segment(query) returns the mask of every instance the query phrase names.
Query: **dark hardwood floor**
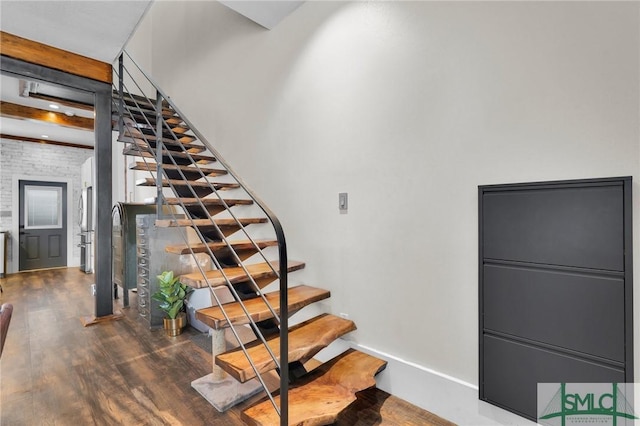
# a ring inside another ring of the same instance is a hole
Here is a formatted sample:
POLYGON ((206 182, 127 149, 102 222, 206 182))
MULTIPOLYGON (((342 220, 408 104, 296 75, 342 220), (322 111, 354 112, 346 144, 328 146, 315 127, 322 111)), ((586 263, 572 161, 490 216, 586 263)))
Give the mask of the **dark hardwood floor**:
MULTIPOLYGON (((114 310, 120 310, 125 318, 83 328, 80 318, 94 313, 94 300, 89 291, 95 275, 85 275, 77 267, 9 275, 0 281, 4 290, 0 302, 14 304, 13 316, 0 362, 0 425, 13 425, 243 425, 239 413, 261 397, 256 397, 221 414, 189 386, 191 381, 210 373, 211 356, 193 342, 199 333, 190 327, 177 338, 167 338, 162 330, 149 330, 137 317, 136 308, 122 309, 121 299, 114 302, 114 310)), ((375 388, 361 393, 358 400, 339 417, 338 425, 452 425, 444 420, 375 388)), ((135 307, 136 299, 132 292, 131 305, 135 307)), ((269 385, 277 386, 276 380, 269 385)))

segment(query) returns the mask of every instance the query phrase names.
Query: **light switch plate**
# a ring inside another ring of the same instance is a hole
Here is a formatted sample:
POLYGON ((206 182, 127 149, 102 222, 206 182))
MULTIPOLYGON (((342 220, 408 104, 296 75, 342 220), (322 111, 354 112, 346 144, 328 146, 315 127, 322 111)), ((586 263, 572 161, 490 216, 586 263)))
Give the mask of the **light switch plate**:
POLYGON ((348 209, 348 193, 344 192, 346 193, 339 193, 339 210, 342 211, 347 211, 348 209))

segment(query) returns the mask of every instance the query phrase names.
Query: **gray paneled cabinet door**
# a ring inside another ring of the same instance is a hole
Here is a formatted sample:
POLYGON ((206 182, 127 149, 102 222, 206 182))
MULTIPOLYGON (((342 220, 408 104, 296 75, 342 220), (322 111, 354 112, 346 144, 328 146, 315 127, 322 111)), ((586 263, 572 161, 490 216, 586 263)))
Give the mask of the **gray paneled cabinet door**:
POLYGON ((631 202, 631 177, 574 181, 484 186, 479 186, 479 286, 480 398, 534 420, 538 417, 536 402, 538 383, 603 383, 633 381, 631 202))

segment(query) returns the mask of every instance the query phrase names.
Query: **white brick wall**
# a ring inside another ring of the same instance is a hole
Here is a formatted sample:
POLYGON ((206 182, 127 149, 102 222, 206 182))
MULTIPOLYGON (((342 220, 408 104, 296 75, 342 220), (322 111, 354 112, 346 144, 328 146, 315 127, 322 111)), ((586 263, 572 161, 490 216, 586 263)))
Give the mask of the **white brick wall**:
MULTIPOLYGON (((67 243, 73 245, 73 258, 67 260, 68 264, 79 264, 80 249, 76 246, 80 243, 78 234, 80 230, 77 224, 77 215, 76 208, 80 196, 81 186, 81 165, 94 154, 94 150, 33 143, 4 139, 0 139, 0 231, 11 231, 18 214, 18 206, 13 206, 13 177, 17 175, 33 177, 35 181, 39 178, 59 178, 70 179, 72 183, 72 202, 67 215, 68 226, 72 226, 73 239, 67 243)), ((13 244, 17 244, 16 236, 10 235, 7 250, 8 259, 7 270, 13 271, 18 269, 13 267, 12 250, 13 244)))

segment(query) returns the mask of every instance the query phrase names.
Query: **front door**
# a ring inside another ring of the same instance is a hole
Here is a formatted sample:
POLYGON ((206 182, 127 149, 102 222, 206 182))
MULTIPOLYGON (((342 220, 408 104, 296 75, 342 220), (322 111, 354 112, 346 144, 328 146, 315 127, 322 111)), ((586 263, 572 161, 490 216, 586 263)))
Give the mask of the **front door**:
POLYGON ((19 271, 47 268, 67 266, 67 183, 19 180, 19 271))

